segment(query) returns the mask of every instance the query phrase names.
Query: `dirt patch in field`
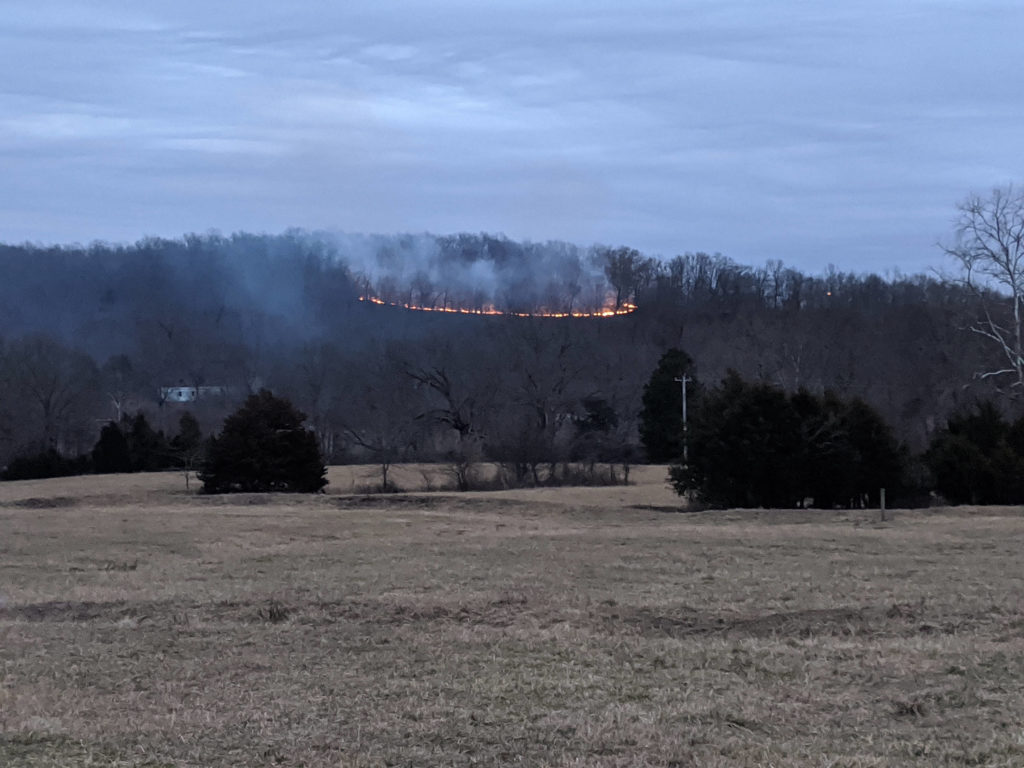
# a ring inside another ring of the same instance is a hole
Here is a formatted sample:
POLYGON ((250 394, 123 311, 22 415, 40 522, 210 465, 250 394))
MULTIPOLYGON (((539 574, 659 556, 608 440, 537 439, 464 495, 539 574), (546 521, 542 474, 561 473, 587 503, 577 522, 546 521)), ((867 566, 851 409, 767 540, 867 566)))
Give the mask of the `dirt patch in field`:
POLYGON ((31 622, 73 622, 116 621, 126 618, 158 612, 158 605, 153 603, 139 604, 124 601, 102 602, 80 601, 50 601, 21 605, 0 606, 0 620, 21 620, 31 622))
MULTIPOLYGON (((367 494, 351 496, 335 496, 330 498, 330 505, 339 509, 433 510, 464 511, 475 510, 494 512, 500 509, 517 508, 521 509, 536 508, 539 504, 516 498, 487 496, 472 494, 457 494, 417 495, 416 494, 367 494)), ((542 501, 539 506, 547 506, 542 501)))
POLYGON ((13 508, 33 509, 66 508, 76 506, 79 502, 78 498, 65 496, 58 496, 49 498, 39 497, 32 497, 9 502, 1 506, 13 508))
POLYGON ((331 506, 341 509, 404 509, 412 508, 425 509, 435 509, 441 506, 450 507, 452 503, 450 497, 401 494, 365 494, 363 495, 331 497, 331 506))
POLYGON ((799 610, 744 617, 712 615, 685 608, 665 614, 645 609, 609 609, 603 618, 612 632, 619 625, 647 634, 678 638, 697 636, 710 636, 760 638, 859 637, 889 637, 936 633, 949 634, 969 629, 977 623, 965 617, 958 620, 933 623, 923 619, 913 606, 888 606, 878 606, 799 610))
POLYGON ((202 603, 177 601, 123 602, 55 601, 0 607, 0 619, 34 622, 151 622, 155 624, 210 623, 247 624, 264 622, 324 626, 345 622, 379 626, 450 624, 502 628, 514 626, 549 627, 558 624, 602 634, 637 633, 642 636, 681 638, 712 636, 733 638, 904 637, 925 634, 951 634, 976 628, 982 623, 968 616, 942 621, 926 618, 918 607, 907 605, 849 607, 778 612, 742 617, 704 612, 684 606, 665 612, 627 606, 600 605, 583 611, 571 607, 557 611, 548 601, 533 605, 525 594, 506 594, 492 598, 429 604, 414 604, 384 600, 280 600, 273 598, 202 603))
POLYGON ((99 622, 116 623, 125 620, 180 623, 197 621, 246 624, 267 621, 275 623, 287 620, 296 624, 321 626, 342 622, 352 622, 376 625, 394 625, 439 622, 509 627, 522 613, 527 599, 515 596, 505 596, 489 600, 478 600, 450 604, 416 605, 374 600, 317 601, 309 602, 284 601, 271 598, 242 601, 221 601, 206 603, 188 603, 181 601, 109 602, 75 601, 52 601, 0 607, 0 621, 55 622, 99 622))

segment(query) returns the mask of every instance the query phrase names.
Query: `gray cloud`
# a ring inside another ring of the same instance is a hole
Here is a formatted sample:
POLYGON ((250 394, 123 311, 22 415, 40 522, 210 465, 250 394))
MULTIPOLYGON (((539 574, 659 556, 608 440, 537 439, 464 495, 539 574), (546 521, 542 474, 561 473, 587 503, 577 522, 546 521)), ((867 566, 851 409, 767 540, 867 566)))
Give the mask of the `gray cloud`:
POLYGON ((729 0, 678 3, 402 2, 378 3, 142 2, 27 2, 8 0, 0 27, 0 155, 0 239, 54 241, 120 240, 214 228, 276 231, 292 226, 361 232, 490 231, 520 238, 625 244, 665 255, 701 248, 755 264, 774 257, 813 271, 831 262, 849 270, 924 269, 941 261, 933 242, 946 234, 958 198, 1024 176, 1024 81, 1017 76, 1017 31, 1024 27, 1024 8, 1015 3, 873 2, 837 5, 785 0, 769 4, 729 0))

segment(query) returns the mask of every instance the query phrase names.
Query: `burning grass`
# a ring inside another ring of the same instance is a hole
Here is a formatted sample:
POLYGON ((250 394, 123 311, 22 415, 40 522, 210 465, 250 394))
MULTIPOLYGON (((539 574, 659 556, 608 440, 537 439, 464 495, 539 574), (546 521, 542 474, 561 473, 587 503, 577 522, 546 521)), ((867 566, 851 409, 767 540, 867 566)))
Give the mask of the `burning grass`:
MULTIPOLYGON (((339 766, 519 764, 542 766, 911 766, 1024 765, 1024 606, 1019 554, 1024 543, 1024 519, 1016 508, 904 513, 882 526, 869 513, 745 512, 666 514, 676 504, 660 468, 650 468, 627 488, 539 489, 503 493, 204 497, 185 493, 183 479, 170 474, 0 484, 0 766, 339 766)), ((360 470, 331 468, 336 489, 360 470)), ((405 468, 410 482, 428 468, 405 468)))
POLYGON ((424 305, 406 302, 390 301, 371 295, 359 296, 359 301, 375 305, 394 307, 415 311, 482 316, 502 316, 524 318, 607 318, 631 314, 637 309, 636 305, 627 302, 617 306, 611 301, 603 307, 592 311, 539 309, 528 312, 504 310, 490 304, 477 307, 464 307, 447 304, 437 305, 424 305))

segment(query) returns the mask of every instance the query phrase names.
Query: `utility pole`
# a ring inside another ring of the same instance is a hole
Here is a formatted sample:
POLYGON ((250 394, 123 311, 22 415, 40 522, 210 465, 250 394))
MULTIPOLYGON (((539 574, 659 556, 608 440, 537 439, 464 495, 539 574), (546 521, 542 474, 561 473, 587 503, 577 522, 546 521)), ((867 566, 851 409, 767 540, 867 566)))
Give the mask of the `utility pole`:
POLYGON ((688 466, 688 433, 687 410, 687 384, 693 380, 684 374, 680 377, 677 377, 673 380, 681 383, 682 397, 683 454, 683 463, 684 467, 688 466))

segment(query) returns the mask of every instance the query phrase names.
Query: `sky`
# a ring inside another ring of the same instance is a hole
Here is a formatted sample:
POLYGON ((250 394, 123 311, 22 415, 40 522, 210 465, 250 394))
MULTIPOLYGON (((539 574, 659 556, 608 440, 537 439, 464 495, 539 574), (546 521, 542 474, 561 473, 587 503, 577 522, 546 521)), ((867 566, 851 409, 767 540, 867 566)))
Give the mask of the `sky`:
POLYGON ((488 232, 516 239, 630 246, 655 256, 706 250, 754 266, 774 258, 806 271, 921 272, 946 264, 937 243, 950 241, 958 201, 1024 179, 1024 84, 1019 55, 1024 3, 977 0, 859 0, 855 3, 787 0, 584 0, 279 1, 3 0, 0 32, 0 242, 132 242, 144 236, 174 237, 189 232, 279 232, 291 227, 363 233, 488 232))

